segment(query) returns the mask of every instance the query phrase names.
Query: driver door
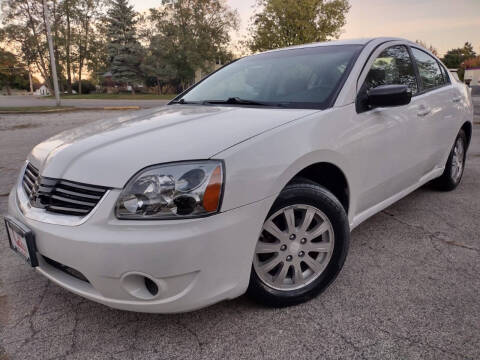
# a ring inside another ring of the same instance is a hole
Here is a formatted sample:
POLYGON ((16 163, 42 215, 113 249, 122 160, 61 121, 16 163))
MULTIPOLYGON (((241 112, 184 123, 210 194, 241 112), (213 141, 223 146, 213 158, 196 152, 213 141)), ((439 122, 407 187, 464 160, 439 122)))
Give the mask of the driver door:
POLYGON ((357 156, 368 157, 356 163, 361 164, 367 162, 368 166, 362 169, 358 169, 358 173, 362 174, 360 194, 357 206, 357 211, 361 212, 370 208, 395 195, 417 182, 426 171, 426 160, 422 154, 416 151, 419 140, 419 115, 426 104, 415 96, 419 90, 418 80, 410 53, 406 46, 400 44, 377 50, 366 76, 360 86, 357 103, 357 121, 363 135, 357 145, 357 156), (361 101, 366 98, 367 91, 380 85, 400 85, 408 85, 412 93, 412 100, 410 104, 402 106, 370 109, 361 101))

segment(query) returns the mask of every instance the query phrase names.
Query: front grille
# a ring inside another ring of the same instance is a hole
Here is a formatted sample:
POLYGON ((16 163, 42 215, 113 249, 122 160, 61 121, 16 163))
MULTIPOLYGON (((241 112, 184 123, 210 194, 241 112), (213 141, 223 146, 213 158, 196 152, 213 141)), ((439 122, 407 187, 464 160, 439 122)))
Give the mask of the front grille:
POLYGON ((85 216, 91 212, 108 190, 108 188, 94 185, 83 184, 65 180, 48 178, 40 176, 38 170, 28 162, 23 178, 22 185, 29 199, 30 204, 32 207, 44 209, 49 212, 78 216, 85 216))

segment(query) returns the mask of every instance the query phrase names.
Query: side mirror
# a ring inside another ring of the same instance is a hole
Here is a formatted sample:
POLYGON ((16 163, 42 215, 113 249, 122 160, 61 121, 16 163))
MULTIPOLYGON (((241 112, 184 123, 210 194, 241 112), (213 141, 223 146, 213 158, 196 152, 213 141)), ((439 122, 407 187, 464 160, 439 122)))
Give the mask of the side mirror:
POLYGON ((367 101, 371 108, 400 106, 409 104, 411 102, 412 94, 409 89, 407 85, 383 85, 375 88, 371 89, 367 92, 367 101))

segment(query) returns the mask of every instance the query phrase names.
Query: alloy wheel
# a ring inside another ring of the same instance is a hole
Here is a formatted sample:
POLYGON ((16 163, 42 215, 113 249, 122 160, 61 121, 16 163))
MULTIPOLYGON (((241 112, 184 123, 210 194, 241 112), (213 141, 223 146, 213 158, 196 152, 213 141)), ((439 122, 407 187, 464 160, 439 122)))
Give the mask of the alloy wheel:
POLYGON ((452 169, 451 173, 452 175, 452 179, 456 182, 458 182, 461 177, 463 173, 464 168, 465 152, 465 148, 464 143, 461 137, 459 137, 456 142, 455 145, 453 152, 452 163, 452 169))
POLYGON ((296 290, 308 285, 319 277, 327 266, 332 256, 334 248, 334 233, 332 225, 327 216, 321 210, 309 205, 292 205, 279 210, 269 217, 265 222, 255 250, 254 269, 261 280, 268 286, 277 290, 296 290))

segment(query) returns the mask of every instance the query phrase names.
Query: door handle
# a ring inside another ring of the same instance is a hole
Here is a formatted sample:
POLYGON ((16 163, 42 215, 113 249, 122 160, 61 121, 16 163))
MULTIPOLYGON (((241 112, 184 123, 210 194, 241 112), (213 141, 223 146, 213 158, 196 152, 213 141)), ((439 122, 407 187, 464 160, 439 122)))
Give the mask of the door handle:
POLYGON ((416 114, 420 117, 424 117, 431 113, 431 109, 427 108, 426 109, 422 109, 416 114))
POLYGON ((457 97, 456 97, 452 99, 454 103, 459 102, 463 99, 462 98, 461 96, 457 97))

